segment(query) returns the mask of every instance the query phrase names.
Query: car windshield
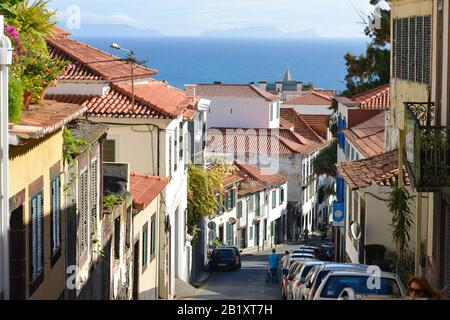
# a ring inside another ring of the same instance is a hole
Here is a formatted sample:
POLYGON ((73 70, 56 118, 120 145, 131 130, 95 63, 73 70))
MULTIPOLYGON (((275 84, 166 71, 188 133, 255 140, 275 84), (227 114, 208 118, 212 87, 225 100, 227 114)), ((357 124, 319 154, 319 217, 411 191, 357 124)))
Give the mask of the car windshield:
POLYGON ((220 257, 232 257, 234 255, 234 251, 231 249, 224 249, 222 250, 216 250, 215 255, 215 256, 220 257))
POLYGON ((304 267, 300 275, 299 274, 300 279, 305 279, 309 272, 315 265, 308 265, 304 267))
POLYGON ((397 282, 395 279, 385 278, 380 278, 379 284, 376 279, 370 279, 368 275, 337 275, 335 276, 331 275, 324 286, 320 296, 326 298, 338 298, 339 294, 346 288, 352 288, 356 294, 365 295, 382 295, 401 296, 401 292, 397 282))

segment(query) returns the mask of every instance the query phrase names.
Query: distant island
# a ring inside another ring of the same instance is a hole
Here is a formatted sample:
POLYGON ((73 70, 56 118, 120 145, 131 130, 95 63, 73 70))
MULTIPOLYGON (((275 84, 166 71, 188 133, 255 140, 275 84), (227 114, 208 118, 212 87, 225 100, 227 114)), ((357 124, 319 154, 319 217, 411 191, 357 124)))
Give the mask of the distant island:
POLYGON ((216 30, 206 31, 201 34, 202 37, 225 38, 304 38, 319 37, 318 33, 313 29, 305 29, 300 31, 294 32, 285 32, 279 29, 272 27, 247 27, 243 28, 237 28, 225 30, 216 30))
POLYGON ((66 24, 62 23, 57 26, 66 30, 76 37, 103 36, 131 37, 160 37, 165 36, 157 30, 153 29, 139 29, 132 26, 120 24, 92 24, 82 23, 80 29, 68 29, 66 24))

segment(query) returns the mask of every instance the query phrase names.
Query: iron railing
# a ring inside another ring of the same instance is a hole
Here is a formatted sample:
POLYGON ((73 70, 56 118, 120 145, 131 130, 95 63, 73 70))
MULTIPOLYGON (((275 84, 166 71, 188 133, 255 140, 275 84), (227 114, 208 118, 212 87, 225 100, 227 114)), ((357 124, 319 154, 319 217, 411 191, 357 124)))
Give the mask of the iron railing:
POLYGON ((414 185, 418 191, 435 191, 441 188, 450 186, 450 126, 435 125, 435 116, 434 103, 430 102, 423 102, 419 103, 405 102, 405 150, 407 169, 411 176, 414 185))

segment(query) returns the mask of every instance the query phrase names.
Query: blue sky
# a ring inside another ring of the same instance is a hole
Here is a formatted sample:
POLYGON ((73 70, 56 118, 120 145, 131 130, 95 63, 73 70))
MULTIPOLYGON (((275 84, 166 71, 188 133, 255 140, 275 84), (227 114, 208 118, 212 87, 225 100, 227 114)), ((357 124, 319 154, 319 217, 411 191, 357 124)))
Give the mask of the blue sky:
POLYGON ((368 14, 370 10, 369 0, 125 0, 52 0, 50 6, 58 11, 59 21, 65 22, 71 9, 79 8, 81 15, 81 23, 124 24, 143 29, 156 29, 165 35, 176 36, 196 36, 207 30, 222 30, 249 27, 274 27, 286 32, 294 32, 312 28, 322 37, 363 37, 363 30, 357 10, 364 12, 368 14))

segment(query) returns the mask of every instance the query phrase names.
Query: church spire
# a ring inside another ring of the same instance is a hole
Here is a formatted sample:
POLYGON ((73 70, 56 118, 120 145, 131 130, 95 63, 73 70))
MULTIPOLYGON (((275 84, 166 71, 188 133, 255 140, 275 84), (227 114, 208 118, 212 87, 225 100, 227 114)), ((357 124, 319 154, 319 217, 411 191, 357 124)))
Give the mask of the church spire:
POLYGON ((289 69, 287 65, 284 77, 283 82, 287 82, 292 80, 291 74, 289 69))

